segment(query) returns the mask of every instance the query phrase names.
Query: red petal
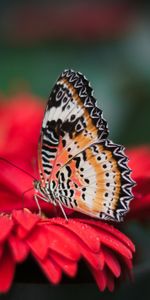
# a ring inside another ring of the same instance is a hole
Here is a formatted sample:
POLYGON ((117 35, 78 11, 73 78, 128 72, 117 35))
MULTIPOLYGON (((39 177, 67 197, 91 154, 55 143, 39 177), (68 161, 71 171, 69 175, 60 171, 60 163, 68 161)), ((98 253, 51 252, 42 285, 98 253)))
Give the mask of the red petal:
POLYGON ((104 260, 104 256, 101 248, 101 252, 100 250, 99 254, 96 255, 98 255, 101 266, 101 271, 104 267, 105 261, 104 260))
POLYGON ((90 251, 87 247, 79 245, 80 250, 83 257, 90 265, 93 268, 98 270, 98 269, 102 270, 104 265, 104 258, 102 253, 101 252, 97 254, 96 252, 96 254, 90 251))
POLYGON ((40 219, 41 218, 37 215, 25 210, 24 211, 20 210, 14 210, 12 214, 13 217, 17 222, 18 223, 26 230, 29 231, 31 231, 36 224, 37 224, 40 219))
POLYGON ((110 292, 114 292, 113 291, 115 287, 114 277, 111 272, 107 269, 106 268, 107 280, 107 286, 110 292))
POLYGON ((126 258, 127 257, 122 257, 123 263, 122 269, 126 271, 127 272, 125 272, 132 282, 134 279, 133 272, 132 271, 133 267, 132 262, 131 260, 126 258))
POLYGON ((133 266, 132 261, 131 260, 126 258, 125 256, 123 259, 123 260, 129 270, 132 270, 133 266))
POLYGON ((114 253, 108 249, 106 248, 104 249, 103 250, 104 255, 105 259, 105 262, 110 270, 111 270, 114 275, 114 276, 119 277, 121 273, 121 268, 119 262, 116 257, 114 253))
POLYGON ((12 229, 14 224, 13 225, 13 221, 9 218, 5 216, 0 216, 0 242, 3 242, 6 238, 7 240, 7 238, 10 233, 12 229))
POLYGON ((85 220, 80 219, 79 221, 85 223, 83 222, 90 224, 99 228, 105 230, 113 235, 123 243, 130 248, 133 253, 135 251, 135 247, 131 240, 124 234, 117 229, 113 226, 104 222, 92 220, 85 220))
POLYGON ((60 282, 62 273, 60 267, 54 262, 53 261, 50 257, 47 257, 43 260, 38 259, 35 255, 35 257, 36 259, 42 269, 46 275, 49 280, 50 281, 54 284, 58 284, 60 282))
POLYGON ((50 257, 52 257, 53 261, 57 263, 60 268, 68 275, 71 277, 74 277, 76 275, 77 269, 77 263, 68 259, 67 258, 60 255, 56 253, 52 252, 50 252, 50 257))
POLYGON ((25 239, 29 233, 29 232, 19 225, 16 227, 16 232, 17 236, 21 239, 25 239))
POLYGON ((15 269, 15 263, 12 255, 9 249, 7 247, 4 252, 2 257, 0 261, 0 292, 3 293, 8 291, 12 283, 14 275, 15 269))
POLYGON ((0 244, 0 260, 2 256, 3 254, 4 249, 3 245, 4 247, 3 243, 1 246, 0 244))
POLYGON ((53 250, 71 260, 77 261, 80 257, 80 251, 78 248, 78 244, 76 240, 75 235, 73 234, 69 231, 62 227, 54 225, 46 225, 49 235, 48 247, 53 250))
POLYGON ((61 218, 53 218, 52 221, 52 223, 57 224, 66 228, 71 231, 75 234, 94 252, 98 252, 100 248, 100 241, 99 237, 96 232, 92 227, 87 225, 88 224, 83 224, 74 219, 74 220, 69 219, 67 223, 66 220, 65 220, 61 218))
POLYGON ((104 269, 101 271, 102 270, 98 270, 92 269, 92 273, 100 290, 100 291, 104 291, 107 285, 107 278, 106 273, 104 269))
POLYGON ((44 227, 38 226, 33 230, 32 231, 30 235, 29 235, 27 239, 27 243, 30 248, 38 258, 43 259, 46 257, 48 250, 48 241, 49 241, 48 237, 47 232, 44 227))
POLYGON ((128 248, 120 241, 111 234, 103 230, 97 229, 97 234, 98 232, 101 243, 114 250, 124 256, 130 259, 132 258, 132 253, 130 249, 128 248))
POLYGON ((127 257, 122 257, 121 260, 121 264, 122 262, 121 266, 122 272, 121 274, 123 279, 126 279, 128 276, 132 282, 134 279, 133 273, 132 271, 133 265, 132 267, 132 262, 131 260, 126 258, 127 257))
POLYGON ((11 235, 9 238, 9 244, 11 248, 14 258, 15 261, 17 262, 21 262, 25 260, 29 252, 29 249, 25 243, 25 242, 22 241, 16 236, 11 235))

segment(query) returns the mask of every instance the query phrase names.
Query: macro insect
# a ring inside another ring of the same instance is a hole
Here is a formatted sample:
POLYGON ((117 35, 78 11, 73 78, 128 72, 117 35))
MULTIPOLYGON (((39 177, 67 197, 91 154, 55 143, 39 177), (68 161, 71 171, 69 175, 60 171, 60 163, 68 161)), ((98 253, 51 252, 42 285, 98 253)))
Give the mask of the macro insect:
POLYGON ((67 207, 96 218, 115 221, 121 221, 129 209, 129 203, 133 197, 131 188, 135 185, 130 176, 131 171, 128 167, 127 162, 128 159, 124 153, 124 147, 114 143, 108 139, 108 129, 107 124, 102 115, 102 110, 97 107, 96 100, 93 96, 93 91, 88 80, 79 72, 71 70, 65 70, 60 76, 53 88, 48 100, 42 125, 38 148, 38 162, 40 177, 40 181, 34 180, 34 186, 36 191, 35 198, 40 211, 39 199, 49 202, 55 205, 59 205, 66 219, 67 217, 63 207, 67 207))

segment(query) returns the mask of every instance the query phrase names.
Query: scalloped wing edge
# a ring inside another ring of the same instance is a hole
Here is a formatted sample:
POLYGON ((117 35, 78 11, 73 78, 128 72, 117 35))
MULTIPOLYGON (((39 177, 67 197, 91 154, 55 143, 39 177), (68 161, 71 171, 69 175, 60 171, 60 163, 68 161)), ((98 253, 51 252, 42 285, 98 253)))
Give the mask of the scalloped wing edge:
MULTIPOLYGON (((134 197, 132 192, 132 188, 136 185, 136 182, 132 179, 130 175, 132 171, 127 165, 128 161, 128 157, 126 156, 124 152, 125 148, 124 146, 118 144, 114 144, 111 140, 106 140, 104 143, 105 147, 111 150, 114 155, 117 159, 117 162, 119 167, 121 171, 121 196, 119 200, 119 204, 118 207, 115 212, 115 219, 113 217, 112 220, 113 221, 116 219, 116 221, 123 221, 123 218, 130 209, 129 206, 131 201, 134 197)), ((111 220, 109 216, 102 212, 101 214, 101 218, 105 220, 111 220)))
POLYGON ((94 90, 93 90, 89 81, 83 74, 79 72, 75 72, 74 70, 70 69, 66 69, 60 76, 58 80, 58 82, 60 78, 66 77, 69 82, 69 83, 73 84, 76 89, 78 92, 80 98, 83 102, 84 106, 88 111, 92 119, 94 124, 99 131, 99 135, 98 138, 101 139, 106 139, 109 133, 107 121, 103 118, 103 111, 97 106, 97 102, 95 98, 93 96, 94 90))

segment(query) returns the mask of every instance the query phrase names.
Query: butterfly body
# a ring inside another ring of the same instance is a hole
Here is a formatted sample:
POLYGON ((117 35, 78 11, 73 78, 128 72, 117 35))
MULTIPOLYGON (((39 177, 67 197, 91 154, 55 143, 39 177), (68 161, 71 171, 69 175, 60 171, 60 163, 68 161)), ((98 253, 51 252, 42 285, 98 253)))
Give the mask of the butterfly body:
POLYGON ((102 112, 96 105, 96 101, 93 96, 93 92, 86 78, 80 73, 69 70, 65 70, 61 75, 55 85, 49 97, 43 121, 39 145, 39 156, 38 156, 40 176, 40 183, 36 186, 36 190, 43 194, 47 202, 51 202, 55 205, 65 206, 93 217, 110 220, 120 221, 129 208, 129 204, 132 197, 131 189, 134 184, 130 177, 130 171, 127 165, 127 157, 125 156, 123 147, 112 142, 107 138, 108 134, 107 122, 103 119, 102 112))
POLYGON ((55 202, 56 196, 54 188, 54 182, 47 182, 45 186, 43 188, 42 183, 43 182, 36 180, 34 180, 34 186, 35 190, 39 192, 40 195, 44 198, 45 198, 46 203, 47 202, 52 203, 55 205, 56 205, 56 200, 55 202))

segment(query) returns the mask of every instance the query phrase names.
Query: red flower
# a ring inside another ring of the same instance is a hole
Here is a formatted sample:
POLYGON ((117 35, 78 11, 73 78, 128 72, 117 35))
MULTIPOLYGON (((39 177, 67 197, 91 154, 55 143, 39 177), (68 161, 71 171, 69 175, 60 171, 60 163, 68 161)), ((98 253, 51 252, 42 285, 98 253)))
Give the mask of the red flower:
MULTIPOLYGON (((86 262, 94 277, 101 291, 107 288, 111 291, 114 289, 115 279, 124 277, 125 273, 130 274, 132 269, 132 255, 134 251, 134 246, 128 238, 114 227, 98 220, 87 219, 69 218, 67 224, 64 219, 59 217, 60 211, 57 212, 57 217, 50 218, 46 217, 41 217, 36 214, 37 208, 33 198, 34 191, 25 194, 24 204, 29 210, 22 211, 22 193, 32 186, 32 179, 26 174, 2 161, 0 161, 1 168, 0 177, 0 182, 1 186, 0 193, 0 276, 0 292, 6 292, 9 288, 13 279, 16 264, 25 260, 29 252, 39 264, 41 268, 50 281, 55 284, 60 282, 63 271, 71 278, 76 275, 79 260, 83 258, 86 262)), ((1 106, 0 110, 1 122, 0 156, 5 158, 34 175, 33 161, 37 156, 37 144, 44 110, 43 106, 28 95, 19 95, 10 102, 1 106), (23 100, 19 101, 20 97, 23 100)), ((42 210, 46 216, 55 216, 52 204, 46 204, 41 201, 40 203, 42 210)), ((35 170, 36 175, 38 170, 35 170)))
POLYGON ((131 208, 128 217, 133 219, 148 220, 149 220, 150 216, 150 147, 147 146, 143 147, 145 146, 133 149, 132 149, 128 151, 129 161, 129 165, 132 170, 133 170, 132 177, 135 181, 138 184, 134 187, 133 192, 135 197, 131 203, 130 208, 131 208))
POLYGON ((1 215, 0 220, 0 241, 1 245, 0 268, 0 292, 6 292, 9 288, 12 282, 16 263, 19 263, 26 259, 27 255, 31 253, 49 280, 54 284, 59 283, 63 272, 72 278, 76 275, 79 259, 83 258, 86 262, 92 273, 101 291, 107 288, 112 292, 114 288, 115 278, 121 278, 127 272, 130 274, 132 267, 132 255, 135 249, 131 241, 123 234, 112 226, 100 221, 79 219, 71 219, 67 222, 62 218, 57 217, 49 219, 41 217, 26 210, 14 210, 11 216, 5 215, 1 215))
MULTIPOLYGON (((41 103, 37 101, 39 99, 36 99, 30 95, 24 94, 20 94, 14 97, 13 97, 7 102, 1 103, 0 110, 1 127, 0 140, 0 157, 4 157, 15 164, 29 172, 30 174, 34 175, 34 161, 37 156, 37 145, 40 128, 43 115, 43 107, 41 103)), ((1 187, 0 193, 1 199, 6 199, 3 201, 1 201, 0 207, 0 211, 11 212, 13 208, 22 208, 21 197, 22 193, 29 188, 32 187, 32 180, 31 178, 15 168, 10 166, 4 162, 0 161, 1 170, 0 175, 0 181, 1 187), (20 198, 20 201, 17 200, 20 198)), ((31 201, 30 194, 27 193, 25 199, 25 205, 31 207, 35 205, 34 201, 31 201)))
MULTIPOLYGON (((29 94, 25 94, 21 93, 11 98, 9 102, 2 102, 0 108, 1 129, 0 136, 0 157, 5 158, 9 161, 14 163, 17 166, 25 170, 33 176, 38 177, 37 160, 37 147, 44 111, 44 107, 38 97, 34 97, 29 94)), ((33 187, 33 179, 17 169, 0 160, 0 165, 1 169, 0 176, 0 198, 5 200, 0 202, 0 212, 10 212, 14 209, 22 209, 22 196, 25 191, 33 187)), ((38 211, 37 206, 33 198, 33 190, 25 194, 24 201, 25 207, 29 207, 32 211, 38 211)), ((48 205, 42 200, 40 204, 43 212, 49 213, 55 208, 49 204, 48 205)))

